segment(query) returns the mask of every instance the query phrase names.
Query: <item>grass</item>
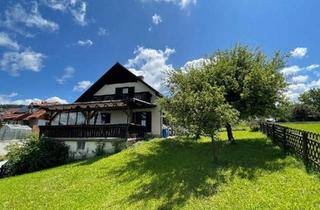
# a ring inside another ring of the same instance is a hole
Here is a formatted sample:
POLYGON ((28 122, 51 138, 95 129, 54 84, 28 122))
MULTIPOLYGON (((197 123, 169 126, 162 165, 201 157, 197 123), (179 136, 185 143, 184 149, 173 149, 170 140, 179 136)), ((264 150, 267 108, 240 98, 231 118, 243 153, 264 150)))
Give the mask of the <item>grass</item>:
MULTIPOLYGON (((182 209, 320 209, 320 180, 317 174, 308 174, 305 170, 302 162, 291 156, 284 156, 279 148, 274 146, 260 132, 238 131, 234 133, 238 143, 234 145, 227 145, 224 141, 220 141, 219 163, 212 163, 211 143, 204 137, 198 142, 184 141, 180 138, 175 140, 166 140, 156 139, 136 146, 112 156, 79 162, 43 171, 0 180, 0 209, 182 209)), ((222 133, 220 137, 226 139, 226 134, 222 133)))
POLYGON ((280 125, 282 125, 292 128, 296 129, 303 130, 316 133, 320 133, 320 122, 308 122, 302 123, 298 122, 300 123, 280 123, 280 125))

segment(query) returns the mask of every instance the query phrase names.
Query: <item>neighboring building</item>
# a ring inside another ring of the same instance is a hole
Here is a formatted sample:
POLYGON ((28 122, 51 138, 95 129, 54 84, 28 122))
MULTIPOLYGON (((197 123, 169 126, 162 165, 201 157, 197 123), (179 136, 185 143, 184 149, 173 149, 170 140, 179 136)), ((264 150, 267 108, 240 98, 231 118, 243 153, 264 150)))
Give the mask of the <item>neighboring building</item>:
POLYGON ((11 108, 0 114, 0 121, 4 124, 11 124, 26 125, 32 128, 33 133, 39 133, 39 126, 41 125, 45 125, 48 121, 48 116, 47 111, 41 108, 51 105, 57 105, 60 103, 54 102, 49 102, 41 101, 39 102, 33 102, 28 106, 23 106, 19 108, 11 108))
POLYGON ((155 103, 157 98, 162 96, 159 92, 146 83, 143 78, 135 75, 119 63, 117 63, 109 70, 72 104, 50 105, 45 108, 50 115, 48 125, 44 126, 40 126, 41 135, 61 140, 70 146, 70 152, 76 157, 84 157, 93 156, 97 147, 102 146, 106 152, 112 153, 127 144, 128 140, 133 140, 145 138, 147 136, 160 136, 162 128, 162 114, 160 106, 155 103))

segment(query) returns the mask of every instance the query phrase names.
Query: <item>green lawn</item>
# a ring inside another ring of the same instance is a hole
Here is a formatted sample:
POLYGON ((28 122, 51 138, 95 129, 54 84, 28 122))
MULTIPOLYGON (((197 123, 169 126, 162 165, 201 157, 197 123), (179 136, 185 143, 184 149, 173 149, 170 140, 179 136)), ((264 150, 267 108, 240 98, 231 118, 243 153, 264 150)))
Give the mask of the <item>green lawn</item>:
MULTIPOLYGON (((228 145, 221 141, 220 146, 219 163, 213 164, 211 160, 211 145, 208 139, 203 138, 200 142, 189 142, 178 140, 164 140, 156 139, 136 146, 112 156, 75 163, 44 171, 0 180, 0 208, 5 209, 173 209, 298 209, 320 209, 320 180, 318 175, 306 173, 302 162, 290 156, 284 157, 279 148, 273 146, 260 132, 239 131, 234 133, 238 143, 234 145, 228 145)), ((224 132, 221 137, 225 138, 224 132)))
POLYGON ((308 131, 316 133, 320 133, 320 122, 307 122, 305 123, 280 123, 280 125, 282 125, 292 128, 308 131))

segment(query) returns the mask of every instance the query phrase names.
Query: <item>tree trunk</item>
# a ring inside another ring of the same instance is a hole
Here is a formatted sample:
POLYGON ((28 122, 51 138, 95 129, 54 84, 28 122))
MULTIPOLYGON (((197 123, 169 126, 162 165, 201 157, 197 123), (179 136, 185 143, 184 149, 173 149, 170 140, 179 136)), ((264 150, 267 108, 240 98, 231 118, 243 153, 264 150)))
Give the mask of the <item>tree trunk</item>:
POLYGON ((218 151, 217 146, 218 146, 215 141, 214 139, 214 135, 212 133, 211 138, 212 147, 213 157, 213 162, 217 162, 218 160, 217 153, 218 151))
POLYGON ((197 131, 195 134, 195 140, 198 140, 200 137, 201 131, 197 131))
POLYGON ((227 133, 228 137, 228 142, 230 143, 234 143, 234 139, 231 125, 229 124, 231 123, 227 123, 226 126, 227 133))

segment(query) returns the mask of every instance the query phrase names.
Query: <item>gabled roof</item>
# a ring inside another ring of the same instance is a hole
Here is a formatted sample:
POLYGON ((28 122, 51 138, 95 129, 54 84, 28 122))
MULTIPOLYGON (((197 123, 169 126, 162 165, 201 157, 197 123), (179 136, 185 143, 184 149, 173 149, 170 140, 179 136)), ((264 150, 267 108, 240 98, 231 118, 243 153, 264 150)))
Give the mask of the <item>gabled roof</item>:
POLYGON ((100 90, 105 84, 113 84, 117 83, 134 82, 140 81, 141 82, 153 91, 156 95, 161 97, 163 95, 156 90, 148 84, 141 78, 137 76, 131 72, 129 70, 119 63, 117 63, 114 65, 100 78, 87 90, 75 101, 78 102, 84 102, 90 100, 96 92, 100 90))

